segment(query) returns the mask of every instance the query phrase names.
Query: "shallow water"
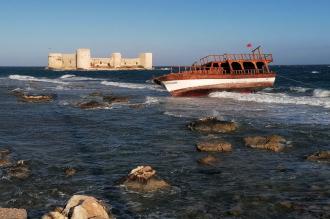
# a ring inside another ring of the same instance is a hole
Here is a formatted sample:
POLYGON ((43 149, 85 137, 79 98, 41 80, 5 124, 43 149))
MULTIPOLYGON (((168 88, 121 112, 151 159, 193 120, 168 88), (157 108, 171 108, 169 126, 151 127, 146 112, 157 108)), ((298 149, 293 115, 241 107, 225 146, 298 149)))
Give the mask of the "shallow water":
POLYGON ((111 206, 113 214, 118 218, 207 218, 232 217, 233 209, 238 209, 242 218, 271 218, 330 217, 330 164, 305 161, 305 156, 319 150, 330 150, 330 68, 326 66, 274 66, 273 69, 280 73, 274 89, 268 89, 252 94, 239 94, 227 92, 215 92, 204 98, 173 98, 159 86, 150 83, 152 77, 167 73, 167 71, 89 72, 53 72, 37 68, 0 68, 0 148, 9 148, 13 152, 11 156, 16 160, 28 160, 33 173, 27 180, 8 179, 4 170, 0 168, 0 207, 19 207, 28 209, 31 218, 37 218, 55 206, 62 206, 68 198, 74 194, 88 194, 104 200, 111 206), (159 176, 172 184, 171 189, 150 194, 141 194, 130 192, 119 186, 115 182, 135 167, 144 164, 152 165, 157 171, 159 176), (234 148, 232 153, 216 154, 222 162, 214 167, 204 167, 197 164, 196 160, 205 154, 195 151, 195 142, 210 137, 219 137, 231 142, 234 148), (189 122, 205 116, 215 116, 221 119, 236 121, 240 126, 237 132, 230 134, 205 135, 189 131, 186 126, 189 122), (292 147, 281 153, 276 153, 251 149, 244 146, 242 138, 248 135, 265 135, 268 134, 280 134, 292 142, 292 147), (94 110, 82 110, 73 106, 88 97, 89 93, 98 91, 130 97, 130 104, 117 104, 110 108, 94 110), (21 89, 34 93, 57 93, 57 99, 50 103, 37 104, 20 102, 9 92, 15 89, 21 89), (79 171, 72 177, 65 177, 63 170, 67 167, 74 167, 79 171), (288 210, 280 205, 281 201, 291 201, 295 207, 288 210), (131 104, 143 104, 143 108, 132 108, 131 104), (287 77, 297 81, 287 80, 282 77, 287 77))

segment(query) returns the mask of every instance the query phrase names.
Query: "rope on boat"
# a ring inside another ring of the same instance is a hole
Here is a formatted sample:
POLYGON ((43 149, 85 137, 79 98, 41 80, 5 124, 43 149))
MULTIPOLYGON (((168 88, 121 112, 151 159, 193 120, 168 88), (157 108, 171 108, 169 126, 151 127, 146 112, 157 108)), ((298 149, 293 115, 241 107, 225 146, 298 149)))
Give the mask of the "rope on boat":
POLYGON ((279 77, 289 80, 296 82, 301 84, 306 85, 313 88, 316 88, 314 85, 300 81, 293 79, 283 76, 277 75, 277 77, 279 77))

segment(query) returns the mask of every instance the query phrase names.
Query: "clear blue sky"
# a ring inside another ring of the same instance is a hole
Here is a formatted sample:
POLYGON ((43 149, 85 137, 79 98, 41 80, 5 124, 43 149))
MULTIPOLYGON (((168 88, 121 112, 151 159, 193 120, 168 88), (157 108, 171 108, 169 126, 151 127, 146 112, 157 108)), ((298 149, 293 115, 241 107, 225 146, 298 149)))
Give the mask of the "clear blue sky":
POLYGON ((140 52, 149 51, 154 53, 154 65, 191 64, 194 60, 203 55, 236 52, 247 52, 246 44, 250 42, 254 45, 262 45, 265 52, 273 53, 275 60, 275 64, 330 64, 330 0, 234 0, 141 0, 128 0, 124 1, 116 0, 1 0, 0 5, 0 65, 11 66, 15 65, 26 66, 43 66, 47 64, 47 52, 71 52, 80 47, 86 47, 91 48, 93 57, 108 56, 113 52, 121 52, 124 56, 133 57, 140 52))

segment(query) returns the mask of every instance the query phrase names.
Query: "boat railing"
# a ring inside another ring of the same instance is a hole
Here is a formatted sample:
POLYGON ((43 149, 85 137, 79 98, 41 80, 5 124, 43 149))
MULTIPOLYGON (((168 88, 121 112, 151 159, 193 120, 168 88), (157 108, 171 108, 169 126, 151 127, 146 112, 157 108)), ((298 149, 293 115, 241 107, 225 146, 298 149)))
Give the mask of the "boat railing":
POLYGON ((272 62, 273 60, 272 54, 263 54, 254 53, 250 54, 234 54, 214 55, 209 55, 204 57, 199 60, 200 64, 203 65, 212 62, 216 62, 235 61, 263 61, 272 62))
POLYGON ((249 69, 237 70, 233 70, 225 69, 221 67, 212 67, 198 66, 194 65, 196 66, 172 66, 170 70, 172 74, 173 73, 189 73, 187 72, 194 74, 225 74, 223 75, 232 74, 236 75, 247 74, 253 74, 251 75, 258 74, 265 74, 269 73, 266 68, 260 69, 249 69))

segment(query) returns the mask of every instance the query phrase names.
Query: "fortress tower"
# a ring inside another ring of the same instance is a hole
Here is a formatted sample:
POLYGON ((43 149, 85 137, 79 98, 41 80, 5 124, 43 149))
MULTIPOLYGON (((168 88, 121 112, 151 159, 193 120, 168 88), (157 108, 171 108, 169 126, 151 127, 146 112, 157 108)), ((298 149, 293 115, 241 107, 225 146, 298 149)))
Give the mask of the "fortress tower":
POLYGON ((77 69, 90 69, 91 67, 91 53, 90 49, 82 48, 81 49, 77 49, 76 53, 76 57, 77 69))
POLYGON ((144 67, 146 69, 152 69, 152 53, 142 53, 139 55, 140 61, 140 65, 144 67))

